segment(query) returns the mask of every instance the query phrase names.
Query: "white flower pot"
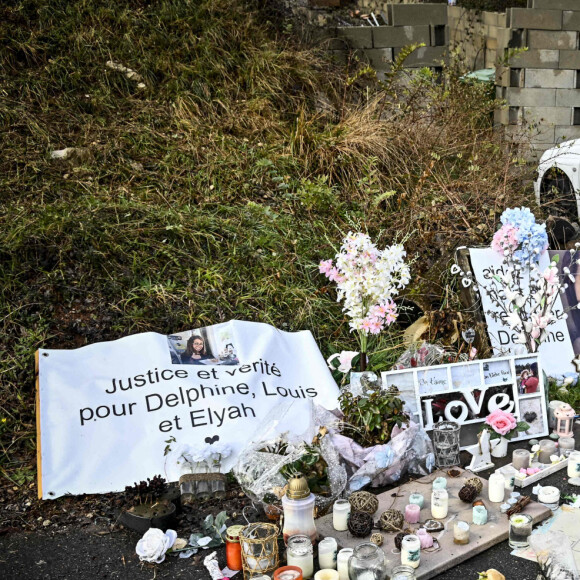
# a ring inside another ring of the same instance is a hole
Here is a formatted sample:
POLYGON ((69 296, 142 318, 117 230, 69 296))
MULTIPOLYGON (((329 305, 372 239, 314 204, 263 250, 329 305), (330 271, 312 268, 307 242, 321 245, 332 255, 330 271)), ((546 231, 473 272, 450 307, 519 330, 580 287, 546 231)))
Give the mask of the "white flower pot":
POLYGON ((508 440, 503 436, 499 439, 495 439, 490 442, 493 447, 491 451, 491 456, 498 458, 506 457, 508 449, 508 440))

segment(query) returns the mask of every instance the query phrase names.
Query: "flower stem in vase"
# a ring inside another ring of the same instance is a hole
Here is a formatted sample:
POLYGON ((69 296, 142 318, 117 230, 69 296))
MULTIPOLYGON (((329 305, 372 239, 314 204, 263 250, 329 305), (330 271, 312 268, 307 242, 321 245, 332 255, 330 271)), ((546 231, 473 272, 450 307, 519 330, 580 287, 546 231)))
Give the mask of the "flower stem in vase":
POLYGON ((367 363, 367 359, 366 352, 360 352, 360 372, 364 372, 366 371, 367 363))

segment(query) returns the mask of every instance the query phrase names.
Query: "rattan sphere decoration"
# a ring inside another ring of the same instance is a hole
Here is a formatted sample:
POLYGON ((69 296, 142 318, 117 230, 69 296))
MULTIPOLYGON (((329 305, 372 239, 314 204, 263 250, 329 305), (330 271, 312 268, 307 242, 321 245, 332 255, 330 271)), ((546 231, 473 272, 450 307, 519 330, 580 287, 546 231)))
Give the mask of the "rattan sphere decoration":
POLYGON ((464 485, 469 485, 475 487, 477 494, 480 494, 483 488, 483 485, 482 480, 476 477, 472 477, 464 481, 464 485))
POLYGON ((389 509, 382 513, 379 520, 378 524, 379 528, 385 531, 390 532, 397 532, 401 530, 403 526, 404 520, 404 516, 401 511, 394 509, 389 509))
POLYGON ((374 524, 372 516, 366 512, 354 511, 350 513, 347 525, 349 531, 353 536, 362 538, 368 536, 372 531, 374 524))
POLYGON ((353 493, 349 498, 349 501, 353 510, 367 513, 373 515, 377 511, 379 504, 377 497, 369 492, 362 491, 353 493))
POLYGON ((383 535, 379 533, 373 533, 370 538, 370 542, 378 546, 382 545, 384 540, 383 535))
POLYGON ((407 532, 400 532, 395 536, 394 541, 395 545, 398 550, 401 550, 402 542, 403 538, 410 534, 407 532))
POLYGON ((472 503, 478 495, 477 489, 473 485, 465 484, 460 490, 458 495, 461 500, 466 503, 472 503))

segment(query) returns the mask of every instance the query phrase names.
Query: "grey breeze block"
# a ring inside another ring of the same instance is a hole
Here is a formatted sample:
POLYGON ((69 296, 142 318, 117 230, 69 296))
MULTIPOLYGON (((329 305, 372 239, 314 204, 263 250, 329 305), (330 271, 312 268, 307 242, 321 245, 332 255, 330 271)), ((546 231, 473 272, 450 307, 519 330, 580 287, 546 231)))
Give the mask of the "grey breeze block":
POLYGON ((436 25, 447 24, 448 19, 447 12, 447 4, 389 4, 387 8, 388 20, 389 24, 397 26, 404 25, 436 25))
POLYGON ((571 50, 577 49, 578 45, 578 32, 574 31, 556 31, 534 30, 528 30, 527 37, 527 46, 531 49, 571 50))
POLYGON ((527 88, 557 88, 570 89, 575 87, 576 77, 576 71, 572 70, 542 69, 526 69, 524 87, 527 88))
POLYGON ((556 10, 543 10, 520 8, 511 8, 511 15, 509 24, 511 28, 535 29, 540 30, 561 30, 563 23, 563 15, 562 11, 556 10))
POLYGON ((382 26, 372 28, 373 42, 374 48, 403 47, 416 43, 421 43, 430 44, 430 27, 427 25, 420 25, 418 26, 382 26))

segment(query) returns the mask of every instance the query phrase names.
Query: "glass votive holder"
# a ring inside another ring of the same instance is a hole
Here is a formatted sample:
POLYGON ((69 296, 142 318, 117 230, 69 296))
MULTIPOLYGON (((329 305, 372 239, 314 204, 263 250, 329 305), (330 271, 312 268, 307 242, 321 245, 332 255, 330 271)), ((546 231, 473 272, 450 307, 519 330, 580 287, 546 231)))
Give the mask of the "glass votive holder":
POLYGON ((319 565, 321 569, 337 569, 337 554, 338 548, 336 539, 331 537, 326 537, 318 543, 318 555, 319 565))
POLYGON ((510 517, 509 534, 509 545, 511 549, 519 548, 523 548, 529 545, 528 539, 531 534, 533 521, 532 517, 527 514, 518 513, 513 515, 510 517))
POLYGON ((331 569, 320 569, 314 576, 314 580, 339 580, 339 574, 337 570, 331 569))
POLYGON ((542 486, 538 493, 538 502, 545 506, 547 508, 553 511, 557 510, 559 506, 560 495, 560 491, 557 487, 551 486, 542 486))
POLYGON ((352 548, 344 548, 339 551, 337 557, 337 570, 339 574, 339 580, 349 580, 348 562, 354 551, 352 548))
POLYGON ((438 477, 433 481, 432 486, 433 491, 434 490, 441 489, 446 489, 447 487, 447 479, 444 477, 438 477))
POLYGON ((540 440, 539 446, 539 450, 538 461, 543 464, 551 464, 550 456, 556 454, 556 445, 554 441, 548 439, 540 440))
POLYGON ((411 567, 406 565, 400 565, 392 569, 391 574, 391 580, 416 580, 415 570, 411 567))
POLYGON ((575 448, 575 439, 572 437, 561 437, 558 441, 558 445, 559 451, 561 456, 568 457, 575 448))

